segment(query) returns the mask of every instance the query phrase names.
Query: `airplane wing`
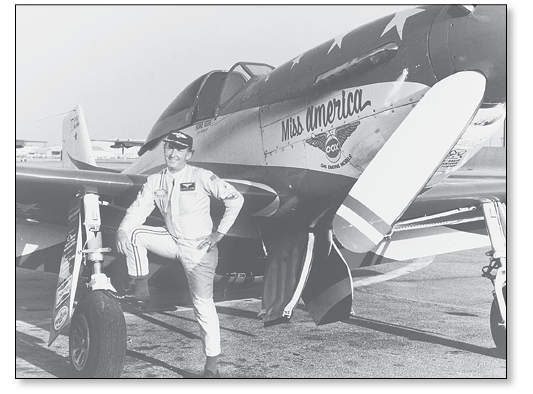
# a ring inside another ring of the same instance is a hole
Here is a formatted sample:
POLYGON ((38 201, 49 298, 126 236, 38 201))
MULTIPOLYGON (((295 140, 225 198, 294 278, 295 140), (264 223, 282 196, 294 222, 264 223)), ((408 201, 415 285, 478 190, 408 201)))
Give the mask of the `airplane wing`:
POLYGON ((349 263, 351 269, 384 263, 402 261, 471 249, 491 246, 486 227, 484 215, 480 205, 484 197, 491 196, 498 198, 501 202, 506 202, 506 179, 504 173, 483 171, 471 172, 461 171, 460 173, 449 178, 418 197, 394 226, 386 238, 368 253, 353 253, 346 249, 340 250, 349 263))
POLYGON ((47 223, 66 224, 67 219, 65 207, 68 206, 68 200, 75 197, 78 193, 83 193, 86 187, 96 187, 101 195, 113 201, 126 202, 132 202, 146 177, 139 175, 129 175, 100 171, 91 171, 63 168, 30 167, 24 166, 16 166, 16 203, 18 208, 31 206, 31 208, 21 212, 17 209, 17 215, 37 221, 47 223))
POLYGON ((463 171, 451 176, 434 187, 418 196, 415 201, 405 212, 400 221, 409 219, 416 217, 426 216, 456 208, 462 206, 468 206, 476 204, 482 199, 487 196, 491 196, 499 198, 502 202, 506 202, 506 177, 505 173, 499 172, 494 172, 488 173, 479 171, 475 172, 469 172, 463 171))
MULTIPOLYGON (((37 258, 24 257, 24 255, 34 251, 55 248, 60 254, 55 253, 52 258, 55 262, 46 263, 53 268, 47 270, 56 271, 58 268, 66 230, 68 215, 67 208, 71 199, 84 192, 89 187, 97 189, 101 200, 106 204, 101 206, 102 228, 108 242, 108 246, 114 248, 114 235, 128 207, 134 200, 145 181, 147 176, 112 172, 80 170, 76 169, 21 166, 16 165, 16 209, 17 231, 17 255, 18 265, 34 268, 32 260, 37 258)), ((255 219, 267 218, 275 213, 279 207, 279 198, 275 191, 267 186, 256 182, 233 180, 227 180, 245 197, 245 203, 235 224, 228 234, 228 238, 232 237, 241 239, 258 238, 258 230, 254 223, 255 219)), ((163 221, 158 212, 154 212, 146 221, 150 225, 163 226, 163 221)), ((213 199, 213 216, 215 220, 223 215, 223 206, 213 199)), ((34 264, 42 265, 42 261, 34 264)))
MULTIPOLYGON (((124 212, 133 201, 146 180, 147 175, 139 175, 100 171, 93 171, 21 166, 16 166, 16 194, 17 216, 47 223, 66 224, 66 207, 69 200, 89 187, 97 188, 102 200, 109 202, 107 206, 124 212)), ((245 198, 245 205, 242 210, 243 216, 256 217, 267 217, 273 215, 279 207, 279 197, 273 189, 267 186, 256 182, 227 179, 245 198)), ((122 218, 115 215, 108 215, 102 214, 103 218, 108 226, 117 229, 122 218)), ((243 235, 247 232, 238 230, 233 235, 243 235)))

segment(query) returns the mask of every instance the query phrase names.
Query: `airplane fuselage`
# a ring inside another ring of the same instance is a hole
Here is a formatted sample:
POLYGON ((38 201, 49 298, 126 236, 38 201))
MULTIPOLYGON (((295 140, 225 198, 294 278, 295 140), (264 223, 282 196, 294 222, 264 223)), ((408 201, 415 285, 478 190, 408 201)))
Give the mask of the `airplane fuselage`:
MULTIPOLYGON (((486 75, 488 82, 484 103, 467 129, 428 183, 426 190, 443 180, 473 156, 494 132, 501 128, 505 117, 505 51, 501 50, 504 7, 477 8, 475 17, 460 7, 427 6, 420 7, 385 17, 330 40, 267 72, 247 75, 241 69, 256 65, 251 63, 239 63, 227 73, 214 72, 192 84, 170 105, 156 123, 141 150, 142 157, 124 172, 134 174, 150 174, 164 168, 161 141, 165 134, 178 129, 194 137, 194 155, 190 163, 209 169, 224 179, 245 179, 271 186, 280 197, 280 207, 277 216, 298 212, 304 216, 298 221, 305 226, 312 226, 328 210, 338 207, 349 189, 398 127, 425 94, 435 83, 449 75, 462 70, 478 70, 486 75), (184 92, 191 95, 190 104, 182 104, 184 92), (467 53, 465 47, 470 47, 474 38, 478 44, 467 53), (448 42, 441 38, 445 32, 448 42)), ((390 166, 403 166, 400 161, 390 166)))
MULTIPOLYGON (((398 82, 394 83, 382 83, 337 91, 313 100, 297 99, 265 107, 243 110, 233 114, 202 121, 181 130, 194 137, 194 154, 190 163, 211 170, 224 179, 243 179, 271 186, 280 197, 280 207, 287 206, 287 210, 280 209, 279 216, 292 213, 309 204, 313 205, 312 211, 302 223, 308 226, 327 210, 339 204, 345 196, 346 190, 350 188, 391 135, 429 88, 419 83, 398 82)), ((504 106, 480 109, 476 118, 434 176, 429 185, 435 184, 462 166, 501 125, 504 117, 504 106)), ((162 145, 158 144, 142 156, 126 172, 135 174, 156 172, 165 167, 162 145)), ((401 162, 390 165, 402 166, 401 162)))

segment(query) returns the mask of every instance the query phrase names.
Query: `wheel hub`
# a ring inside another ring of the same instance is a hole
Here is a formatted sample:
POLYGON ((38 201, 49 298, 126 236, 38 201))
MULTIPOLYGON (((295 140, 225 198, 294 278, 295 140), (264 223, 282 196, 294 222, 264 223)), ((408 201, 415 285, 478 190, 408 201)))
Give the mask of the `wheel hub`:
POLYGON ((88 323, 84 315, 79 315, 75 322, 73 322, 73 326, 72 333, 73 336, 71 352, 71 360, 74 367, 79 371, 83 370, 88 358, 90 342, 89 333, 89 328, 88 323))

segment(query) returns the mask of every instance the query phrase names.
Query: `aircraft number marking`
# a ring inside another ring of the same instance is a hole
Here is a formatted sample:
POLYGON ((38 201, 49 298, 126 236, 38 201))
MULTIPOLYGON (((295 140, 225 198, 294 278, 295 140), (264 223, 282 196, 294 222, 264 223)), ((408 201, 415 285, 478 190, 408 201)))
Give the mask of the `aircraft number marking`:
POLYGON ((78 127, 79 127, 79 116, 77 115, 71 119, 71 131, 72 131, 78 127))

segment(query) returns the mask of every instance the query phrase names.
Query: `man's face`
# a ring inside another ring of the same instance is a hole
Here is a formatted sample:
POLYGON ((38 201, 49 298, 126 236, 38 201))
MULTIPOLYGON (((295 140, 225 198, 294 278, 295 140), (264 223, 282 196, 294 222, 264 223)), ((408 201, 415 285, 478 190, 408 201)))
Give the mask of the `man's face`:
POLYGON ((192 155, 192 151, 188 148, 184 148, 178 149, 173 147, 166 143, 164 147, 164 154, 166 163, 168 168, 170 172, 177 172, 183 169, 188 161, 192 155))

